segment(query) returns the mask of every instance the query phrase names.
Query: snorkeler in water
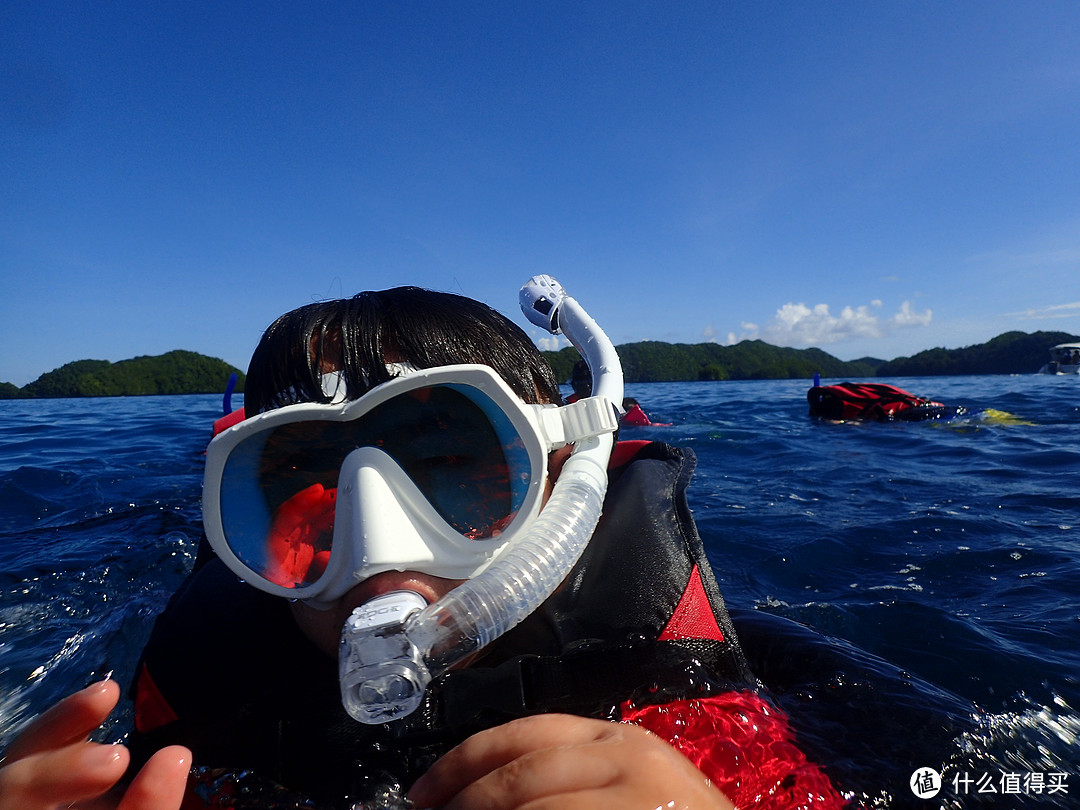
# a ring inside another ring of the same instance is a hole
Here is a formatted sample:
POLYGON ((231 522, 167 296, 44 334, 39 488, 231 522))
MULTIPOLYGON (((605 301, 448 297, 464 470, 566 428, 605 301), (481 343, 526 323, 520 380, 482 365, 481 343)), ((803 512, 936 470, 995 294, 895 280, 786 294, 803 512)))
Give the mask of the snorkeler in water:
POLYGON ((819 378, 815 378, 815 383, 808 391, 809 415, 832 421, 868 421, 881 422, 947 419, 968 414, 967 409, 961 406, 949 406, 930 399, 917 396, 895 386, 883 383, 849 382, 822 386, 819 378))
MULTIPOLYGON (((328 807, 407 797, 417 806, 568 807, 839 807, 844 803, 823 772, 796 748, 784 714, 758 693, 685 500, 694 454, 656 442, 613 442, 622 387, 615 351, 591 318, 549 278, 527 284, 526 311, 587 350, 593 395, 563 406, 551 370, 523 331, 493 310, 468 298, 402 287, 303 307, 274 321, 256 348, 248 371, 243 419, 220 433, 208 447, 204 499, 206 539, 193 571, 156 623, 134 683, 135 727, 129 741, 134 775, 116 795, 122 808, 192 806, 244 806, 244 795, 328 807)), ((121 780, 128 752, 85 742, 117 699, 115 684, 92 686, 55 708, 12 745, 0 773, 0 810, 79 802, 121 780)))
POLYGON ((651 421, 650 417, 644 411, 637 400, 631 397, 624 397, 622 404, 624 412, 620 419, 620 424, 625 427, 644 427, 651 426, 662 427, 671 426, 672 423, 660 423, 651 421))

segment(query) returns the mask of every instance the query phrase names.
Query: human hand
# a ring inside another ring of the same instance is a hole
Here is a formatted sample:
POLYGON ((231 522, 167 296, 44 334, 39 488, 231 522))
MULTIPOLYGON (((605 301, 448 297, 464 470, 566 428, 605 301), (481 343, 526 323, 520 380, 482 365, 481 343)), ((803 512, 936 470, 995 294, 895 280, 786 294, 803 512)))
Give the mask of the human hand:
POLYGON ((124 746, 89 742, 89 734, 103 722, 116 705, 120 694, 119 686, 109 679, 94 684, 62 700, 33 721, 8 748, 0 767, 0 810, 49 810, 72 807, 87 810, 114 808, 118 810, 176 810, 181 805, 191 762, 191 752, 180 745, 158 751, 144 766, 126 789, 116 794, 105 795, 123 777, 131 757, 124 746))
POLYGON ((546 714, 523 718, 476 734, 446 754, 414 784, 408 795, 418 808, 505 810, 527 807, 536 810, 612 807, 652 810, 731 810, 733 804, 686 758, 660 738, 637 726, 559 714, 546 714))

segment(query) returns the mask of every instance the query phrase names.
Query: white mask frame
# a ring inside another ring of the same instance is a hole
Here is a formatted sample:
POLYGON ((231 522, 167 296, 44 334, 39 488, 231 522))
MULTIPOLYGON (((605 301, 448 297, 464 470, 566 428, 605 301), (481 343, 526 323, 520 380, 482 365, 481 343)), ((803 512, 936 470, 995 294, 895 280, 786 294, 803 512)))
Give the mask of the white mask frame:
POLYGON ((238 577, 265 592, 325 608, 359 582, 384 571, 415 571, 451 579, 470 579, 485 570, 507 545, 528 529, 539 513, 546 487, 548 454, 559 447, 611 431, 613 415, 608 400, 592 398, 561 407, 524 403, 490 367, 471 363, 405 372, 352 402, 298 403, 251 417, 219 434, 208 446, 204 486, 203 512, 206 535, 220 558, 238 577), (306 423, 356 425, 383 405, 420 390, 441 388, 477 392, 475 402, 489 403, 480 407, 494 422, 502 417, 501 434, 521 441, 521 447, 511 451, 519 459, 512 473, 524 473, 522 454, 527 457, 528 486, 513 499, 519 501, 512 518, 497 534, 483 539, 467 536, 448 522, 390 454, 372 446, 342 451, 331 549, 325 569, 314 581, 286 586, 267 576, 267 565, 258 563, 258 544, 268 539, 271 514, 254 471, 262 446, 281 429, 306 423))

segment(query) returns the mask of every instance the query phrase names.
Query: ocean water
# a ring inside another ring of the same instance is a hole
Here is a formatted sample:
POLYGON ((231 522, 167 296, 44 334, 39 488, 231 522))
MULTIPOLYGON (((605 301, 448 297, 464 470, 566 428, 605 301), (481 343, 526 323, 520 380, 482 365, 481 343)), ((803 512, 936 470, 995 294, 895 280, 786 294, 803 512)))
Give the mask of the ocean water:
MULTIPOLYGON (((806 380, 628 385, 653 419, 672 426, 626 429, 622 438, 654 438, 694 449, 699 465, 689 495, 708 553, 755 670, 772 698, 788 712, 803 749, 824 766, 854 805, 877 807, 1080 807, 1080 379, 1030 375, 887 379, 917 394, 987 412, 951 421, 904 424, 830 424, 806 416, 806 380), (930 799, 916 795, 927 783, 927 768, 941 775, 939 793, 930 799)), ((211 423, 221 412, 220 397, 188 396, 0 402, 0 746, 49 704, 107 672, 126 685, 153 620, 193 562, 200 534, 201 468, 211 423)), ((132 716, 126 699, 100 738, 122 740, 132 716)))

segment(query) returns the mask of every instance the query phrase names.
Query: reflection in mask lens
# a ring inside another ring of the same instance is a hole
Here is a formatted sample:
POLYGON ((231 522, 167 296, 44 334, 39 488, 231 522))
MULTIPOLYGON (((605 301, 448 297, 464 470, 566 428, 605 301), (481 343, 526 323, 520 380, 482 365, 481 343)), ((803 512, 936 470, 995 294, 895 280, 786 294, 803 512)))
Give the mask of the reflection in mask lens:
POLYGON ((334 509, 339 470, 346 455, 359 447, 375 447, 386 453, 400 466, 443 519, 459 533, 474 540, 497 537, 513 519, 524 500, 531 476, 527 449, 506 414, 482 392, 470 386, 449 384, 416 389, 399 395, 349 422, 303 421, 289 423, 248 437, 231 451, 223 476, 221 494, 223 525, 231 548, 244 563, 278 585, 301 588, 316 581, 327 565, 334 525, 334 509))

